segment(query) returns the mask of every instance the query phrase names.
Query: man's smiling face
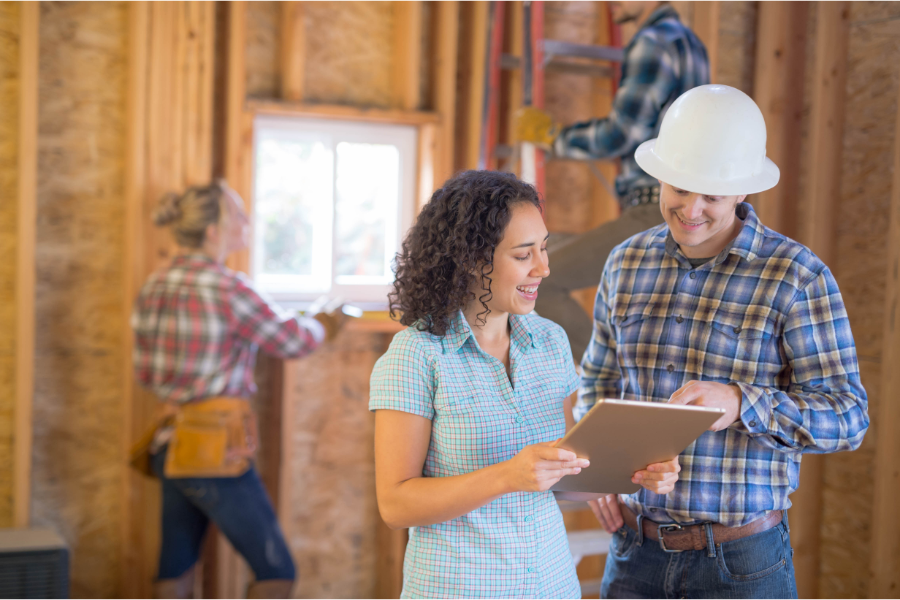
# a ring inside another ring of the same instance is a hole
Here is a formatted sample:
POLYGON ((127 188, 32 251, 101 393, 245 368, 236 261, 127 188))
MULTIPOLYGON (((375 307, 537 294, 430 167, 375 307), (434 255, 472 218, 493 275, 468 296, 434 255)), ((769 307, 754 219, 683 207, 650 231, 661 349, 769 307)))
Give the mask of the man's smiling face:
POLYGON ((705 258, 717 256, 740 231, 741 222, 736 218, 735 211, 737 204, 745 199, 747 195, 733 196, 712 196, 694 193, 660 182, 660 209, 674 239, 687 258, 705 258))

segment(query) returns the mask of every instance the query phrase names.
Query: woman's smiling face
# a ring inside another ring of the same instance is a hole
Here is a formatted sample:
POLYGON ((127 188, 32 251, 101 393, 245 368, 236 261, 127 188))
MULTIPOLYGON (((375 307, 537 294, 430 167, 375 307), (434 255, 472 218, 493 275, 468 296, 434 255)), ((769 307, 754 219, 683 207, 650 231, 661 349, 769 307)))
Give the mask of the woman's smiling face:
MULTIPOLYGON (((528 314, 533 311, 538 292, 538 288, 543 278, 550 274, 546 247, 548 235, 540 210, 530 202, 519 202, 511 207, 511 217, 501 240, 494 251, 493 270, 489 275, 490 280, 491 299, 486 301, 488 308, 494 313, 528 314)), ((485 292, 481 287, 480 278, 476 272, 476 283, 472 290, 476 296, 476 304, 485 292)))

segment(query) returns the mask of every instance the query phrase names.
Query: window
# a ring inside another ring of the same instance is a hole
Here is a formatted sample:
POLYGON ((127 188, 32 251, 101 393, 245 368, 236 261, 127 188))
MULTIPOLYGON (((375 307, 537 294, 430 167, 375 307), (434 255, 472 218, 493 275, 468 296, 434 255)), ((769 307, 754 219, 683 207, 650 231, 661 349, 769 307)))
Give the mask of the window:
POLYGON ((384 308, 393 279, 392 262, 414 214, 417 133, 415 126, 387 125, 258 115, 255 120, 254 173, 254 235, 252 268, 255 281, 278 300, 289 303, 306 302, 324 294, 377 308, 384 308))

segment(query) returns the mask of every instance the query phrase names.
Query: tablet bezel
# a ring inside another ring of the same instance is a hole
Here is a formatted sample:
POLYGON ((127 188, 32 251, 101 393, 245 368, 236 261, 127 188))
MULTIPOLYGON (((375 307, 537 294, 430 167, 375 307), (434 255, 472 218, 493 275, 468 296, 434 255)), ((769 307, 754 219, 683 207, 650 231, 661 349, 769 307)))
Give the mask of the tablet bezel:
POLYGON ((639 485, 631 482, 631 474, 653 463, 668 461, 681 453, 709 429, 711 425, 725 413, 725 409, 688 405, 609 399, 602 399, 555 445, 575 452, 578 456, 590 459, 592 465, 578 474, 566 476, 551 488, 552 491, 603 493, 632 493, 640 489, 639 485), (653 430, 650 437, 634 432, 643 432, 653 430), (617 461, 613 465, 606 461, 617 461))

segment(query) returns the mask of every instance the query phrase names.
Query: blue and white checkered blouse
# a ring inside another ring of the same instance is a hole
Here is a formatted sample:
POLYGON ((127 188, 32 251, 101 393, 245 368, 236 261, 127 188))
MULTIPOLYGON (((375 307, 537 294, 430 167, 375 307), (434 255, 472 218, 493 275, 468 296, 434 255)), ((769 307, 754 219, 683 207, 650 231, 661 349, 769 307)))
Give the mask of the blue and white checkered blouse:
MULTIPOLYGON (((446 477, 464 474, 513 458, 523 447, 560 438, 566 433, 562 401, 576 390, 579 382, 566 335, 558 325, 535 315, 510 315, 510 380, 502 363, 479 348, 466 319, 459 312, 443 339, 411 327, 395 335, 388 352, 378 360, 371 377, 370 410, 391 409, 419 415, 432 421, 432 435, 423 471, 424 477, 446 477)), ((534 598, 571 598, 581 596, 561 514, 552 492, 518 492, 505 495, 470 513, 444 523, 411 528, 404 566, 403 597, 534 598)))

